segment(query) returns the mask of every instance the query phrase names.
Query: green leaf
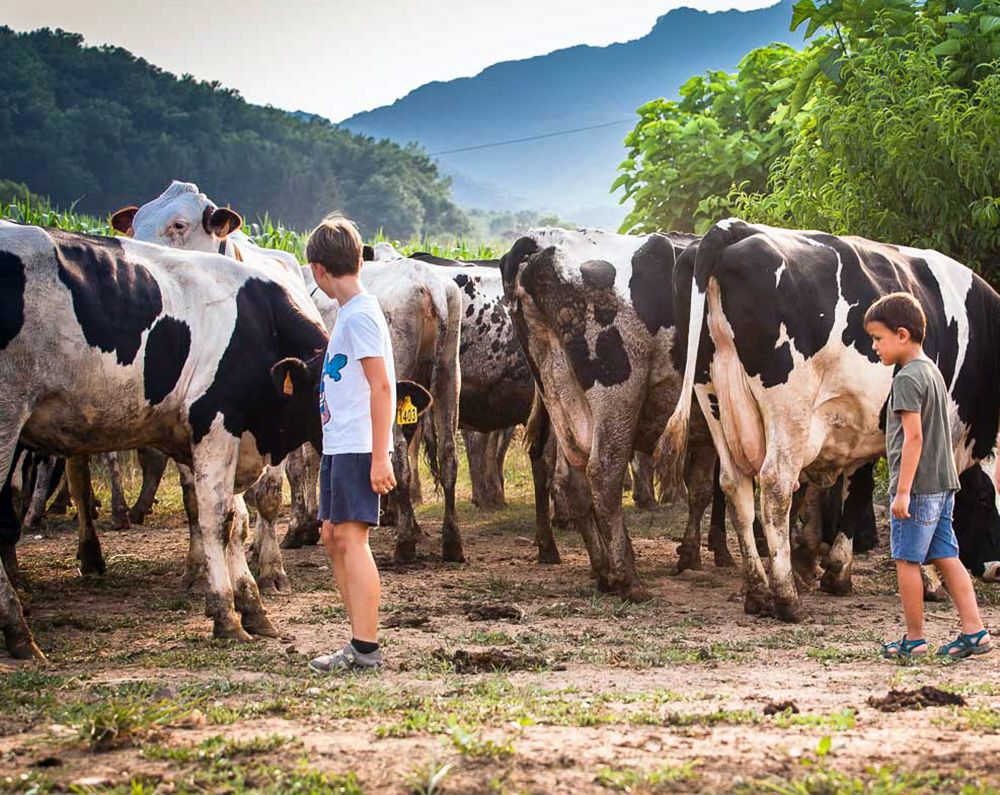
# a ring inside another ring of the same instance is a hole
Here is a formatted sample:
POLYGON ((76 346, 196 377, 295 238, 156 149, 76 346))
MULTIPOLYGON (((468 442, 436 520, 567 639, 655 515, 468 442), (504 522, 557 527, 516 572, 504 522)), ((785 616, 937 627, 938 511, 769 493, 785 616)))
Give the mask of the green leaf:
POLYGON ((1000 16, 990 15, 983 15, 980 19, 979 27, 980 33, 987 35, 1000 28, 1000 16))
POLYGON ((792 17, 789 30, 794 31, 800 26, 803 21, 810 18, 817 10, 813 0, 798 0, 793 7, 792 17))
POLYGON ((830 735, 824 735, 820 740, 817 746, 816 752, 818 757, 824 757, 829 754, 832 746, 832 739, 830 735))
POLYGON ((941 42, 929 51, 936 56, 944 56, 953 55, 959 52, 961 48, 961 41, 958 39, 950 38, 941 42))

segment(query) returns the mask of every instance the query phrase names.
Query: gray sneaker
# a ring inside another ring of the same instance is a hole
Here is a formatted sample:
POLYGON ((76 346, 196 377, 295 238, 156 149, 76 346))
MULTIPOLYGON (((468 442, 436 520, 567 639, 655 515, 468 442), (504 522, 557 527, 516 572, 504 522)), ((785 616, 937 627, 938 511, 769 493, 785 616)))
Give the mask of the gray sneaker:
POLYGON ((308 663, 308 667, 315 672, 322 673, 360 671, 376 671, 382 668, 384 663, 380 648, 368 654, 358 652, 349 641, 343 649, 333 653, 319 656, 308 663))

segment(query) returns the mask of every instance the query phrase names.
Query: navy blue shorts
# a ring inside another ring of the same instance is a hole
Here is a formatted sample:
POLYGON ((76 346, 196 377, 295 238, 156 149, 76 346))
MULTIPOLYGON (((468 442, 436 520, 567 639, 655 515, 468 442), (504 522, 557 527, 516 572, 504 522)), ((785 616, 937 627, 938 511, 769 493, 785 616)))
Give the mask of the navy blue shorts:
POLYGON ((377 526, 379 519, 380 497, 371 487, 371 473, 372 455, 368 453, 345 453, 322 456, 320 478, 319 520, 335 523, 359 522, 377 526))
POLYGON ((911 495, 909 506, 910 518, 898 519, 890 515, 892 559, 924 564, 937 559, 958 557, 958 546, 952 523, 955 491, 947 491, 938 493, 911 495))

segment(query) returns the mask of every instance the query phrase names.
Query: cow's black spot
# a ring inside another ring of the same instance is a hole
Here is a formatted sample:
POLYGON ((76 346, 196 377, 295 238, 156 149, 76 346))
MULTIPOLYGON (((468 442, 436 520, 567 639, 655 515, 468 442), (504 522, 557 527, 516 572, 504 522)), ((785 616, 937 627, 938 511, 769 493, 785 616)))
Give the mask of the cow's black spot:
POLYGON ((163 401, 174 389, 189 355, 191 343, 191 332, 189 326, 184 321, 165 315, 157 321, 148 335, 144 355, 144 394, 151 405, 156 405, 163 401))
POLYGON ((770 387, 787 382, 793 367, 791 343, 806 360, 816 354, 828 341, 833 325, 837 299, 837 258, 832 248, 799 242, 794 236, 780 237, 761 233, 746 237, 722 250, 715 274, 720 283, 723 311, 733 330, 734 340, 740 360, 749 375, 760 376, 763 386, 770 387), (789 339, 779 342, 784 334, 789 339))
POLYGON ((977 577, 983 574, 985 562, 1000 560, 1000 515, 997 510, 994 484, 980 466, 976 465, 967 469, 959 477, 960 489, 955 495, 953 523, 959 547, 959 556, 962 563, 977 577))
POLYGON ((594 319, 602 326, 607 327, 614 321, 617 316, 618 311, 616 306, 594 305, 594 319))
MULTIPOLYGON (((691 299, 691 290, 694 278, 694 271, 700 243, 696 241, 687 247, 679 257, 674 268, 673 287, 674 316, 676 320, 675 340, 671 350, 671 360, 675 369, 682 374, 686 367, 686 362, 691 299)), ((709 365, 714 354, 714 344, 709 333, 706 321, 703 317, 695 369, 695 382, 701 384, 707 383, 709 379, 709 365)))
POLYGON ((519 267, 528 257, 539 251, 539 247, 536 241, 529 237, 522 237, 516 241, 510 250, 501 259, 499 265, 504 285, 505 294, 509 299, 513 290, 519 267))
POLYGON ((250 277, 240 288, 236 296, 236 319, 233 331, 217 368, 213 382, 203 395, 192 404, 189 414, 193 443, 198 444, 208 432, 217 414, 222 413, 225 430, 237 437, 247 431, 251 432, 261 453, 270 455, 272 462, 280 461, 292 450, 309 441, 318 447, 321 440, 321 429, 315 390, 297 390, 290 399, 278 394, 271 381, 271 367, 285 357, 295 357, 315 366, 309 369, 318 388, 318 373, 327 340, 326 332, 303 313, 281 286, 273 282, 250 277))
POLYGON ((25 266, 18 256, 8 252, 0 252, 0 350, 4 349, 15 338, 22 328, 24 320, 24 304, 26 281, 25 266))
POLYGON ((162 310, 162 301, 158 283, 146 267, 128 261, 121 243, 118 239, 83 235, 53 229, 48 231, 54 241, 59 279, 71 292, 75 314, 88 343, 106 353, 115 352, 119 364, 128 365, 133 362, 141 343, 142 333, 152 325, 162 310))
POLYGON ((842 532, 847 538, 852 540, 853 552, 858 553, 869 551, 877 546, 878 538, 872 499, 874 488, 874 461, 859 468, 848 478, 846 498, 843 494, 843 475, 823 496, 821 501, 822 537, 825 543, 832 544, 838 532, 842 532))
POLYGON ((500 341, 498 339, 494 339, 491 344, 491 352, 496 353, 500 351, 501 345, 500 341))
POLYGON ((651 334, 656 334, 661 328, 665 329, 674 325, 673 304, 673 270, 677 256, 673 245, 667 237, 655 233, 636 251, 632 258, 632 274, 629 284, 630 296, 635 310, 651 334))
POLYGON ((569 361, 582 388, 587 391, 596 383, 606 386, 611 386, 625 382, 631 374, 631 365, 618 328, 612 327, 603 330, 598 334, 595 349, 595 355, 591 356, 586 338, 581 335, 570 338, 565 344, 569 361))
POLYGON ((708 395, 710 407, 710 411, 712 415, 717 421, 721 419, 718 396, 713 392, 708 395))
POLYGON ((475 310, 475 304, 470 303, 466 310, 465 315, 466 317, 470 317, 474 314, 475 310))
POLYGON ((614 284, 616 273, 615 267, 609 262, 602 260, 590 260, 580 264, 580 271, 584 284, 595 289, 606 289, 611 288, 614 284))

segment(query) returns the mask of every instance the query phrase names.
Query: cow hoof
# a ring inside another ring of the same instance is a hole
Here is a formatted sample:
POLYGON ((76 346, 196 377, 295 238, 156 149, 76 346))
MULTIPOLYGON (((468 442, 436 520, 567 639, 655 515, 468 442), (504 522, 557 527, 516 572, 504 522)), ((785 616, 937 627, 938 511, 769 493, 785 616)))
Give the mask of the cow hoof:
POLYGON ((277 572, 259 577, 257 581, 260 593, 285 594, 291 594, 293 591, 286 573, 282 570, 277 572))
POLYGON ((93 544, 88 544, 81 546, 78 552, 78 558, 80 562, 79 571, 82 576, 103 576, 106 571, 106 565, 102 555, 99 543, 95 541, 93 544))
POLYGON ((624 601, 638 603, 650 601, 653 597, 651 592, 642 584, 638 582, 634 582, 619 589, 620 596, 624 601))
POLYGON ((297 549, 306 546, 316 545, 320 539, 320 522, 311 522, 309 523, 290 526, 280 544, 280 548, 285 549, 297 549))
POLYGON ((453 545, 444 545, 442 552, 442 557, 443 561, 447 562, 466 563, 466 558, 463 549, 460 543, 453 545))
POLYGON ((561 564, 561 557, 557 548, 555 547, 543 547, 541 546, 538 548, 537 559, 538 564, 561 564))
POLYGON ((207 586, 207 579, 204 570, 198 569, 186 568, 180 583, 182 591, 189 592, 200 592, 206 590, 207 586))
POLYGON ((948 595, 946 590, 943 585, 933 589, 926 588, 924 594, 924 600, 927 602, 944 602, 948 601, 948 595))
POLYGON ((44 654, 34 641, 30 634, 18 633, 15 636, 11 633, 5 636, 5 645, 8 652, 14 659, 34 659, 44 663, 48 661, 44 654))
POLYGON ((266 614, 267 613, 261 612, 242 614, 242 624, 245 630, 253 635, 265 637, 278 637, 279 633, 277 629, 266 614))
POLYGON ((112 516, 111 525, 111 529, 115 531, 129 530, 131 526, 129 516, 125 513, 112 516))
POLYGON ((416 561, 416 543, 413 541, 401 541, 396 544, 394 551, 393 558, 394 563, 401 564, 408 564, 416 561))
POLYGON ((725 548, 713 550, 714 562, 714 566, 718 568, 736 568, 736 563, 728 549, 724 547, 725 548))
POLYGON ((143 525, 149 512, 138 510, 134 507, 128 511, 128 519, 131 524, 139 525, 143 525))
POLYGON ((677 566, 677 572, 678 574, 686 570, 702 570, 702 565, 699 549, 680 544, 677 548, 678 559, 677 566))
POLYGON ((824 592, 836 596, 847 596, 852 595, 853 591, 852 580, 836 576, 828 572, 822 576, 820 583, 820 589, 824 592))
POLYGON ((805 619, 806 615, 798 599, 788 599, 776 598, 774 601, 774 616, 782 621, 790 623, 800 623, 805 619))
POLYGON ((748 615, 756 615, 765 616, 773 614, 769 598, 750 593, 746 593, 744 600, 744 613, 748 615))
POLYGON ((239 621, 224 624, 216 620, 213 632, 214 637, 221 639, 228 639, 243 642, 251 642, 254 638, 240 625, 239 621))

